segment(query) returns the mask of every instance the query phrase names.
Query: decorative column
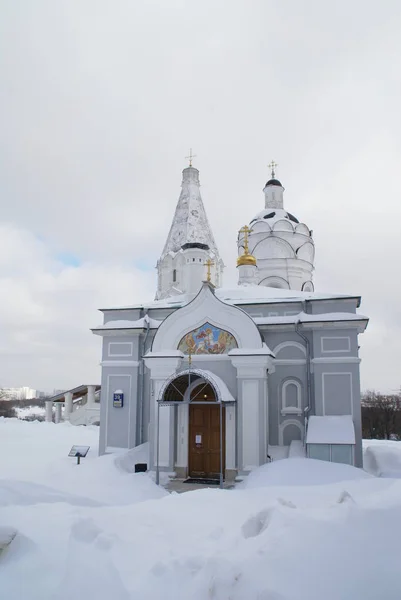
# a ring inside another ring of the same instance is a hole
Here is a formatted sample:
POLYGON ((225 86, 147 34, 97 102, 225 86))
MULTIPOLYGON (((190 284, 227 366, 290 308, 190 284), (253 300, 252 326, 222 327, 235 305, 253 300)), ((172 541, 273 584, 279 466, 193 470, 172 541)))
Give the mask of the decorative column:
POLYGON ((69 421, 70 420, 70 416, 72 412, 73 408, 73 399, 72 392, 66 392, 64 397, 65 399, 64 419, 65 421, 69 421))
POLYGON ((225 409, 226 429, 226 446, 225 475, 226 481, 234 481, 237 474, 236 453, 236 415, 235 406, 231 405, 227 405, 225 409))
POLYGON ((238 404, 238 466, 240 474, 245 474, 266 462, 267 458, 267 442, 266 419, 267 404, 266 389, 267 370, 272 361, 270 355, 262 354, 260 350, 255 350, 255 354, 240 355, 238 350, 234 355, 230 354, 233 366, 237 368, 238 404))
POLYGON ((45 403, 46 408, 45 417, 45 421, 48 422, 52 422, 53 420, 53 401, 51 400, 46 400, 45 403))
POLYGON ((87 388, 87 403, 88 407, 94 404, 95 404, 95 390, 96 386, 94 385, 88 385, 87 388))
POLYGON ((174 407, 168 406, 164 406, 158 407, 158 399, 162 388, 168 378, 176 372, 182 361, 183 355, 181 352, 175 351, 173 355, 161 357, 157 355, 152 356, 152 353, 148 353, 145 358, 145 364, 150 370, 151 379, 150 418, 150 426, 149 453, 150 470, 155 470, 157 461, 157 446, 159 449, 159 469, 166 471, 173 471, 174 467, 174 407), (158 411, 159 413, 159 440, 157 440, 157 427, 158 411))
POLYGON ((56 402, 55 405, 55 423, 57 424, 61 422, 62 408, 62 403, 60 402, 56 402))

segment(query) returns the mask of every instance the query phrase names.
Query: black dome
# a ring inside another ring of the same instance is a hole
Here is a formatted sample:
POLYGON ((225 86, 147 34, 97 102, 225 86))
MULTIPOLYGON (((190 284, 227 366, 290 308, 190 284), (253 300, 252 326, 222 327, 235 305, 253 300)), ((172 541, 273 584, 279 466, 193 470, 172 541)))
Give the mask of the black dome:
POLYGON ((287 211, 288 218, 292 221, 296 223, 299 223, 299 221, 295 216, 288 212, 287 211))
POLYGON ((270 185, 278 186, 283 187, 280 181, 276 179, 270 179, 266 184, 265 188, 266 187, 270 185))

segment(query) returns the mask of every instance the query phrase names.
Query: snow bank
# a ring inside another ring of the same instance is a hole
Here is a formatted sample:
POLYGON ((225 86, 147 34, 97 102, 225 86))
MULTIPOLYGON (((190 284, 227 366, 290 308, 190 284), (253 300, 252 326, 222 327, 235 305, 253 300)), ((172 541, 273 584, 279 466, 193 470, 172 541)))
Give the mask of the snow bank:
POLYGON ((17 530, 13 528, 7 527, 0 527, 0 552, 10 545, 10 544, 13 540, 17 534, 17 530))
POLYGON ((45 408, 37 406, 30 406, 28 407, 15 407, 16 412, 19 419, 34 418, 43 418, 45 415, 45 408))
POLYGON ((370 473, 378 477, 384 477, 401 478, 401 442, 382 440, 364 440, 364 469, 370 473))
POLYGON ((246 489, 259 488, 269 486, 306 486, 327 484, 340 482, 350 480, 354 480, 370 478, 371 476, 363 471, 352 466, 305 458, 293 457, 266 464, 258 468, 251 472, 241 485, 246 489))
MULTIPOLYGON (((26 422, 16 419, 0 419, 0 450, 3 456, 7 456, 7 461, 2 461, 0 468, 0 505, 12 503, 66 502, 77 505, 129 504, 167 495, 164 489, 157 486, 147 474, 133 474, 132 470, 122 468, 115 463, 115 455, 98 456, 98 439, 99 429, 95 427, 77 427, 67 423, 26 422), (86 458, 82 459, 80 465, 76 465, 76 460, 68 456, 72 445, 89 445, 90 450, 86 458)), ((118 459, 124 463, 124 453, 118 459)), ((138 455, 143 457, 143 448, 138 455)), ((133 459, 125 459, 126 463, 133 459)))
POLYGON ((15 538, 0 555, 1 597, 19 600, 89 600, 137 600, 245 600, 376 600, 380 597, 396 600, 401 597, 401 581, 399 577, 401 522, 401 480, 374 478, 350 467, 297 458, 285 459, 256 470, 242 489, 228 490, 211 489, 171 495, 154 485, 146 474, 132 475, 132 466, 146 455, 146 446, 119 456, 97 457, 94 433, 90 428, 24 422, 8 419, 0 422, 0 453, 8 459, 0 462, 0 476, 3 480, 3 504, 0 508, 0 539, 15 538), (79 467, 65 455, 73 443, 91 445, 91 451, 79 467), (10 501, 5 503, 5 487, 10 501))
POLYGON ((138 463, 142 463, 149 464, 149 443, 147 442, 141 445, 140 445, 135 448, 123 453, 116 456, 114 460, 116 466, 122 471, 128 473, 135 473, 135 465, 138 463))

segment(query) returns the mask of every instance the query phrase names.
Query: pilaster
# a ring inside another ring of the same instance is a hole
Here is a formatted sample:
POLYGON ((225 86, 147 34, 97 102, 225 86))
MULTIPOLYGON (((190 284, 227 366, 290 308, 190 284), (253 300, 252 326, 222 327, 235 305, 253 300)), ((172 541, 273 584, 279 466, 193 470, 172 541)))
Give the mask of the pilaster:
POLYGON ((66 391, 65 396, 64 421, 68 421, 70 420, 70 416, 72 412, 73 408, 73 397, 72 392, 67 392, 66 391))
POLYGON ((150 433, 149 446, 150 450, 149 465, 150 470, 155 470, 157 459, 157 446, 159 446, 159 466, 161 470, 168 471, 173 471, 174 467, 174 408, 170 406, 158 407, 158 401, 161 389, 168 378, 176 372, 182 361, 182 354, 171 356, 152 356, 152 352, 145 356, 145 364, 150 370, 151 383, 150 414, 150 433), (159 413, 159 440, 157 440, 157 427, 158 411, 159 413))
POLYGON ((231 356, 232 364, 237 370, 238 400, 238 428, 237 432, 238 442, 238 465, 240 473, 246 473, 266 462, 267 448, 266 414, 267 410, 267 370, 271 360, 268 355, 241 355, 231 356))
POLYGON ((57 402, 56 404, 55 402, 55 423, 57 424, 61 422, 62 412, 62 404, 61 402, 57 402))
POLYGON ((45 421, 48 422, 52 422, 53 418, 53 402, 52 400, 49 400, 45 401, 45 421))

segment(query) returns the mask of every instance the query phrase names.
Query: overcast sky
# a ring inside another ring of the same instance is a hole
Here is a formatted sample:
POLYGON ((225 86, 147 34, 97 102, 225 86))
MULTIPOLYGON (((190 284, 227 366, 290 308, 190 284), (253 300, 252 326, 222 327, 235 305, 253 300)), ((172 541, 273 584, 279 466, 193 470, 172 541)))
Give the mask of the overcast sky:
POLYGON ((273 157, 279 164, 277 174, 285 188, 285 207, 313 229, 316 248, 315 289, 321 292, 362 294, 361 313, 371 317, 367 332, 360 336, 362 387, 392 392, 401 386, 400 224, 401 220, 401 3, 397 0, 339 0, 332 2, 317 0, 136 0, 2 0, 0 4, 0 196, 0 386, 28 386, 45 391, 100 381, 100 339, 88 330, 101 323, 100 307, 127 304, 153 298, 156 287, 155 265, 166 238, 180 190, 181 174, 190 146, 197 156, 193 164, 200 169, 203 200, 221 254, 226 264, 225 286, 236 282, 236 238, 238 229, 264 207, 263 187, 269 175, 267 165, 273 157))

